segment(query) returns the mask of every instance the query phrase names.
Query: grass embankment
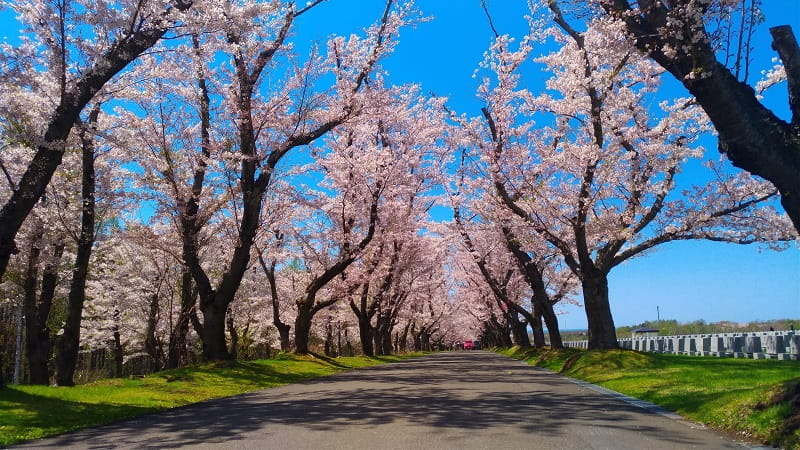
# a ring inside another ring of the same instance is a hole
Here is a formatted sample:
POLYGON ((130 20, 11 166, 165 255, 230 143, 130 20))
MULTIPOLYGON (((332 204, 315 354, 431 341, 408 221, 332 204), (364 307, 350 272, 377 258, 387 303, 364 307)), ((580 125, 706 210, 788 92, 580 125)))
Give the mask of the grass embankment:
POLYGON ((125 418, 198 402, 302 381, 352 369, 401 360, 408 356, 364 357, 345 357, 334 359, 322 357, 287 355, 275 359, 199 365, 155 373, 139 379, 107 379, 74 387, 26 386, 10 386, 0 391, 0 446, 86 427, 108 423, 125 418))
POLYGON ((654 403, 688 418, 715 428, 742 435, 786 448, 800 448, 800 361, 754 360, 644 353, 623 350, 603 351, 583 351, 574 349, 554 350, 524 350, 514 347, 500 353, 634 397, 654 403))

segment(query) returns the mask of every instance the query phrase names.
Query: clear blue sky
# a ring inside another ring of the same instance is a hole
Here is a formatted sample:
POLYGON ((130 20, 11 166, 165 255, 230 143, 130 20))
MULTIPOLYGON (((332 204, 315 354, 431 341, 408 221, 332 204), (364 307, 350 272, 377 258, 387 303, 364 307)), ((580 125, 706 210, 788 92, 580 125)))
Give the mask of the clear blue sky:
MULTIPOLYGON (((663 246, 646 256, 632 260, 611 272, 610 287, 612 309, 617 326, 629 325, 656 318, 656 305, 660 308, 661 318, 688 321, 703 319, 707 321, 731 320, 741 322, 782 318, 800 318, 800 250, 796 247, 784 252, 760 251, 757 247, 705 242, 680 242, 663 246)), ((475 98, 476 79, 471 77, 493 36, 478 0, 417 0, 420 9, 435 20, 404 30, 397 51, 385 64, 394 83, 420 82, 425 91, 449 97, 451 109, 478 116, 481 104, 475 98)), ((317 39, 322 40, 330 34, 348 34, 363 28, 379 18, 384 6, 383 0, 329 0, 298 19, 298 51, 305 47, 301 42, 317 39)), ((765 0, 766 22, 761 28, 760 55, 768 55, 760 61, 765 66, 773 55, 767 40, 767 27, 789 23, 800 35, 800 3, 796 0, 765 0)), ((525 30, 526 0, 487 0, 498 32, 521 36, 525 30)), ((583 310, 568 308, 569 313, 561 316, 561 328, 582 328, 587 325, 583 310)), ((7 11, 0 11, 0 37, 15 32, 16 27, 7 11)), ((785 94, 781 94, 775 103, 769 104, 785 117, 787 113, 785 94)), ((543 79, 525 79, 529 88, 535 88, 543 79)))

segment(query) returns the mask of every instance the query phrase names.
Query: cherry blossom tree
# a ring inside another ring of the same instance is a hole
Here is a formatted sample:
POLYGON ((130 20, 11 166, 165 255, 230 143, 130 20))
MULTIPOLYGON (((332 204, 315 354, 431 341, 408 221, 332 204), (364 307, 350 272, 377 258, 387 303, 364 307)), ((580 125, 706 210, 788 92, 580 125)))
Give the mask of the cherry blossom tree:
MULTIPOLYGON (((335 128, 369 111, 376 92, 361 92, 379 60, 391 51, 399 28, 414 15, 410 3, 395 6, 390 0, 379 23, 367 30, 367 37, 331 38, 325 56, 313 48, 307 62, 293 59, 287 39, 296 18, 317 5, 318 1, 303 7, 277 2, 238 5, 224 10, 198 8, 189 28, 213 24, 214 30, 208 33, 194 33, 182 51, 165 45, 165 54, 183 51, 191 62, 189 75, 176 94, 187 101, 173 104, 170 110, 182 109, 191 104, 198 112, 187 137, 179 135, 185 128, 170 125, 170 140, 149 142, 159 150, 160 158, 167 154, 160 144, 164 142, 174 156, 172 163, 163 159, 154 163, 155 173, 171 174, 182 183, 169 183, 183 242, 182 257, 196 285, 203 318, 204 356, 208 359, 229 359, 225 336, 225 315, 251 262, 251 250, 260 226, 260 216, 264 197, 284 156, 292 150, 310 144, 335 128), (216 220, 234 219, 237 236, 226 268, 214 277, 202 260, 199 236, 212 218, 216 220), (225 195, 228 203, 221 218, 217 206, 225 195), (213 58, 221 62, 213 71, 205 66, 213 58), (268 83, 272 77, 283 79, 281 84, 268 83), (329 86, 325 75, 332 75, 333 84, 329 86), (187 185, 183 174, 190 174, 191 182, 187 185)), ((155 70, 160 71, 162 61, 154 57, 155 70)), ((159 116, 148 115, 142 119, 152 121, 159 116)), ((163 72, 159 77, 169 79, 163 72)))
POLYGON ((614 326, 609 305, 607 275, 615 266, 657 246, 674 240, 703 239, 742 243, 773 243, 794 238, 786 216, 779 214, 768 201, 777 194, 773 187, 742 174, 732 174, 719 163, 708 162, 710 173, 707 183, 685 187, 678 196, 679 176, 684 160, 702 157, 702 150, 695 141, 708 130, 706 117, 691 99, 677 99, 649 109, 650 100, 658 92, 660 68, 639 54, 623 36, 621 23, 607 17, 593 20, 585 32, 577 32, 556 13, 557 28, 548 30, 562 47, 558 51, 538 59, 553 75, 547 83, 548 92, 537 96, 519 87, 519 67, 530 55, 532 42, 545 36, 533 20, 533 33, 521 41, 517 50, 511 50, 511 39, 502 35, 491 48, 483 65, 494 76, 485 78, 480 93, 486 102, 482 124, 472 122, 471 136, 482 136, 475 143, 493 183, 497 201, 508 209, 508 220, 519 220, 527 229, 526 236, 515 233, 523 241, 528 237, 543 240, 560 253, 564 262, 580 281, 589 324, 589 348, 613 348, 617 346, 614 326), (533 118, 543 122, 534 130, 533 118))
POLYGON ((85 107, 108 82, 165 35, 192 5, 191 1, 177 0, 168 2, 148 1, 135 3, 109 2, 103 4, 39 0, 22 3, 12 2, 5 4, 18 13, 18 18, 23 26, 23 45, 13 47, 4 45, 1 76, 5 83, 20 91, 35 91, 48 107, 42 126, 34 125, 21 130, 24 138, 36 151, 22 176, 14 182, 14 188, 0 210, 0 277, 4 274, 10 257, 16 250, 14 239, 23 222, 43 194, 54 172, 62 160, 67 138, 85 107))
MULTIPOLYGON (((638 50, 649 56, 685 86, 705 111, 719 134, 719 148, 734 165, 772 182, 781 194, 781 203, 792 220, 796 231, 800 229, 800 154, 800 47, 789 24, 771 27, 772 47, 784 65, 772 73, 787 81, 788 104, 792 117, 788 122, 761 103, 758 92, 747 81, 748 54, 753 50, 748 38, 761 13, 758 9, 760 2, 714 0, 710 1, 682 0, 665 2, 651 1, 604 0, 599 3, 605 11, 623 21, 624 29, 638 50), (733 59, 726 39, 721 42, 717 36, 727 37, 732 27, 738 44, 733 59), (738 19, 739 26, 730 23, 738 19)), ((558 11, 557 1, 549 3, 558 11)))

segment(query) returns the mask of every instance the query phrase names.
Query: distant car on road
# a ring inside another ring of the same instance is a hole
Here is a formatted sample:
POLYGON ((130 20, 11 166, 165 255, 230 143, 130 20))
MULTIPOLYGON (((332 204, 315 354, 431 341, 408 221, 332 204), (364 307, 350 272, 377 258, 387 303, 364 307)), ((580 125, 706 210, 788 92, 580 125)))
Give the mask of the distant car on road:
POLYGON ((474 347, 473 341, 472 341, 466 340, 468 341, 464 341, 463 346, 464 350, 472 350, 474 347))
POLYGON ((475 350, 480 350, 481 348, 481 342, 479 341, 473 341, 473 347, 471 347, 475 350))

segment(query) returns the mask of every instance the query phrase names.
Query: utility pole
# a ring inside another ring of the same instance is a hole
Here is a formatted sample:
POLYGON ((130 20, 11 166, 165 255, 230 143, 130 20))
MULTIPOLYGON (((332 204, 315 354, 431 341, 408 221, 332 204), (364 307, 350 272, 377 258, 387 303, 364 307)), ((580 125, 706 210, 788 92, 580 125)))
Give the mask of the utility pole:
POLYGON ((657 321, 660 322, 660 312, 658 304, 657 307, 657 321))

